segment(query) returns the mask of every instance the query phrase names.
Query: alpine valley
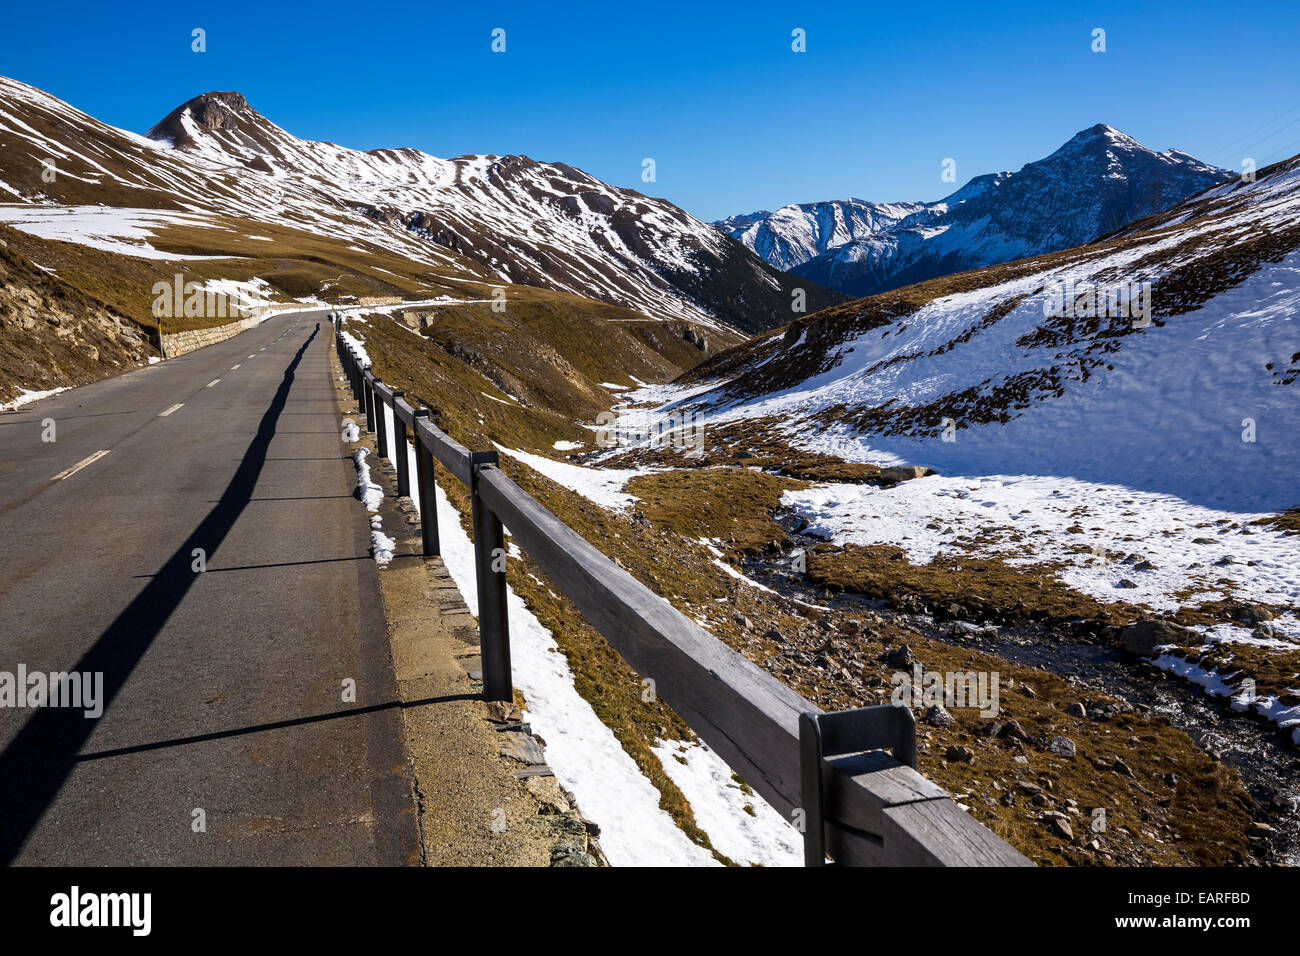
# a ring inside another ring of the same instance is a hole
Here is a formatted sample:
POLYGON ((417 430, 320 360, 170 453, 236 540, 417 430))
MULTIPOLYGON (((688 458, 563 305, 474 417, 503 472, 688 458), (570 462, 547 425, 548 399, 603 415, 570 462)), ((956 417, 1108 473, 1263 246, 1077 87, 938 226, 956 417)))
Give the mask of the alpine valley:
MULTIPOLYGON (((227 319, 152 315, 155 283, 239 297, 263 310, 329 311, 360 360, 465 448, 498 452, 501 470, 555 516, 721 642, 828 712, 896 702, 895 692, 928 676, 976 672, 998 679, 997 715, 935 703, 917 709, 916 766, 976 819, 1037 864, 1157 866, 1300 863, 1300 259, 1300 157, 1239 177, 1173 149, 1156 153, 1108 125, 1093 126, 1022 170, 975 177, 940 202, 825 201, 704 223, 666 200, 604 183, 571 165, 508 154, 437 157, 409 148, 359 150, 294 137, 230 91, 201 94, 138 134, 112 127, 25 83, 0 79, 0 400, 12 408, 97 379, 157 376, 159 332, 194 331, 227 319)), ((802 836, 728 767, 606 642, 518 542, 508 539, 508 615, 528 722, 545 729, 547 766, 593 821, 612 864, 799 864, 802 836)), ((469 492, 441 476, 435 497, 446 569, 476 609, 469 492)), ((347 421, 336 467, 365 464, 356 421, 347 421)), ((391 477, 373 457, 374 485, 391 477)))

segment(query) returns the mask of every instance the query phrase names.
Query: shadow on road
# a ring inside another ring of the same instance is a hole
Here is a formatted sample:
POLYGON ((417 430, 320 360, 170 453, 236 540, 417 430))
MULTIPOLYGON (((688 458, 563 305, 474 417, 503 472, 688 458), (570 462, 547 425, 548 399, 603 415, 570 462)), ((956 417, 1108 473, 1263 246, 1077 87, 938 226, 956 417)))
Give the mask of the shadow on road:
MULTIPOLYGON (((308 560, 223 567, 206 567, 204 574, 238 571, 259 570, 264 569, 364 561, 370 560, 373 556, 368 553, 358 556, 308 560)), ((153 578, 157 575, 146 574, 144 575, 134 575, 133 578, 153 578)))
MULTIPOLYGON (((252 497, 298 367, 318 332, 318 325, 287 366, 282 381, 261 420, 255 436, 220 500, 151 580, 69 671, 103 673, 104 713, 197 578, 192 566, 194 548, 202 548, 210 561, 252 497)), ((75 766, 81 750, 96 726, 95 720, 85 718, 81 709, 48 707, 37 710, 0 755, 0 863, 11 863, 75 766)))
POLYGON ((394 701, 363 707, 347 709, 305 717, 293 718, 246 727, 189 736, 79 755, 76 762, 85 762, 223 739, 317 723, 332 720, 366 715, 396 709, 405 709, 461 701, 481 700, 481 694, 455 694, 408 701, 394 701))

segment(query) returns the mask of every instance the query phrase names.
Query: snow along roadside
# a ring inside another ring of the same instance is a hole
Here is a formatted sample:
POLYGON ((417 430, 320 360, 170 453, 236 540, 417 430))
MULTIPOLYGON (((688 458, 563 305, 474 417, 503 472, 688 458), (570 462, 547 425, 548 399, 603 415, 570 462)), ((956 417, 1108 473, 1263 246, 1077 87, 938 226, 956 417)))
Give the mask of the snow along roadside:
MULTIPOLYGON (((550 632, 536 618, 512 588, 507 588, 514 681, 528 701, 527 717, 535 732, 546 741, 546 760, 563 786, 573 793, 584 814, 601 826, 601 845, 612 866, 718 866, 712 854, 692 842, 659 805, 660 795, 574 686, 567 661, 550 632)), ((438 486, 436 506, 443 562, 472 613, 478 609, 473 546, 461 523, 461 517, 438 486)), ((406 450, 411 475, 416 474, 415 450, 409 444, 406 450)), ((420 511, 423 506, 413 482, 411 499, 420 511)))
MULTIPOLYGON (((697 823, 708 835, 713 846, 729 859, 746 864, 775 865, 802 865, 802 840, 789 823, 757 794, 745 792, 733 778, 733 772, 720 757, 701 742, 659 741, 652 748, 668 775, 689 802, 697 823)), ((496 445, 499 452, 510 455, 541 474, 611 512, 623 511, 637 498, 621 490, 632 477, 661 470, 656 468, 612 469, 574 465, 496 445)), ((760 590, 772 592, 722 561, 720 552, 706 541, 717 565, 729 574, 760 590)))
MULTIPOLYGON (((371 480, 369 466, 365 460, 369 453, 368 449, 360 448, 353 453, 352 457, 357 473, 357 486, 363 503, 370 514, 369 518, 372 550, 375 561, 381 567, 386 566, 394 557, 395 541, 382 531, 382 519, 377 513, 384 496, 383 488, 371 480)), ((345 424, 345 439, 348 431, 345 424)))

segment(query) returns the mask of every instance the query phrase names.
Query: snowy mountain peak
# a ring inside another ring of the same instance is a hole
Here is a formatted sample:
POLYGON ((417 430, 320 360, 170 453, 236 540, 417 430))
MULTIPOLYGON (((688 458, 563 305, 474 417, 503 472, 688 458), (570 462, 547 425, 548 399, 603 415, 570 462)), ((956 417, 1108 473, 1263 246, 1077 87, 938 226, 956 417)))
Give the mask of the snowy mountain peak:
POLYGON ((379 248, 488 285, 511 283, 537 286, 626 307, 652 317, 755 332, 787 322, 793 288, 805 288, 810 310, 838 301, 838 297, 775 270, 751 252, 669 202, 607 184, 570 165, 545 163, 520 155, 468 155, 446 160, 411 148, 360 150, 296 137, 257 112, 238 91, 210 91, 179 105, 143 136, 106 125, 50 95, 14 80, 0 80, 0 192, 22 203, 46 206, 91 204, 124 208, 166 209, 270 223, 346 241, 356 249, 379 248), (57 157, 59 176, 48 182, 28 155, 57 157))
POLYGON ((249 113, 261 120, 263 118, 250 107, 244 96, 236 91, 211 91, 195 97, 178 108, 182 111, 188 110, 200 125, 210 129, 221 128, 229 125, 229 118, 242 113, 249 113))
POLYGON ((1177 203, 1233 175, 1174 149, 1158 154, 1109 124, 1099 123, 1081 131, 1048 156, 1016 171, 978 175, 940 202, 905 204, 825 203, 786 207, 771 214, 739 217, 716 224, 777 267, 848 295, 864 296, 946 274, 1052 252, 1086 242, 1177 203), (820 229, 827 207, 854 206, 901 211, 901 215, 875 217, 859 232, 820 229))
POLYGON ((1065 148, 1073 144, 1088 145, 1100 142, 1110 145, 1118 145, 1143 148, 1136 140, 1114 127, 1104 123, 1098 123, 1077 133, 1061 148, 1065 148))
POLYGON ((234 91, 212 91, 200 95, 180 105, 146 133, 149 138, 168 141, 180 149, 197 148, 196 131, 239 130, 247 132, 250 128, 273 125, 249 106, 243 95, 234 91))

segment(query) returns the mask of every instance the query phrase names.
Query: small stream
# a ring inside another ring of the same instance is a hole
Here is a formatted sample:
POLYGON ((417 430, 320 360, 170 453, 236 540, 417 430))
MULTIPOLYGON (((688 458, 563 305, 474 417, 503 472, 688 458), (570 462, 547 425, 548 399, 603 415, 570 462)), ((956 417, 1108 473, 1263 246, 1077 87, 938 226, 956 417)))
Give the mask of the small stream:
POLYGON ((1032 622, 986 630, 978 637, 954 637, 951 623, 938 623, 928 615, 905 614, 891 609, 885 603, 849 593, 828 594, 809 584, 793 566, 795 555, 825 540, 799 531, 803 523, 797 515, 783 512, 774 519, 784 528, 792 545, 780 553, 747 558, 742 565, 745 575, 787 597, 836 611, 870 610, 886 619, 905 620, 929 638, 955 646, 986 651, 1010 662, 1055 673, 1079 688, 1115 697, 1168 717, 1173 725, 1187 734, 1201 749, 1236 770, 1261 809, 1255 817, 1273 826, 1270 858, 1261 862, 1300 865, 1300 752, 1282 738, 1274 724, 1230 710, 1223 699, 1205 695, 1199 686, 1129 659, 1116 647, 1074 639, 1032 622))

